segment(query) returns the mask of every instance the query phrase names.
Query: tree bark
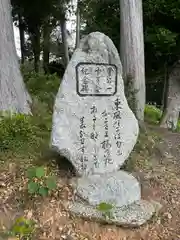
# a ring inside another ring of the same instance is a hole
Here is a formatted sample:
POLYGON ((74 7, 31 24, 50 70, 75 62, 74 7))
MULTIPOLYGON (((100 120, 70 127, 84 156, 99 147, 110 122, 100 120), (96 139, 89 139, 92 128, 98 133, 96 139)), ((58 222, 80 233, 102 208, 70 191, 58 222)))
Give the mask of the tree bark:
POLYGON ((34 28, 34 31, 32 35, 32 45, 34 57, 34 69, 36 73, 39 73, 40 63, 40 50, 41 52, 40 45, 40 30, 38 26, 35 30, 34 28))
POLYGON ((164 66, 164 84, 163 89, 162 100, 161 109, 164 114, 165 109, 166 111, 167 105, 167 99, 168 87, 169 83, 168 78, 168 63, 166 62, 164 66))
POLYGON ((64 66, 66 67, 68 65, 69 61, 69 55, 68 46, 67 37, 67 33, 66 22, 65 13, 64 13, 61 18, 60 21, 61 28, 62 38, 64 53, 64 66))
POLYGON ((127 99, 130 107, 136 116, 139 121, 144 121, 145 96, 145 74, 144 51, 144 41, 143 30, 142 7, 142 0, 120 0, 120 37, 121 35, 120 52, 123 69, 123 76, 125 84, 125 90, 127 99))
POLYGON ((77 5, 76 16, 76 48, 80 47, 79 46, 80 40, 80 14, 79 1, 77 1, 77 5))
POLYGON ((166 103, 167 103, 160 125, 160 127, 166 128, 174 130, 177 128, 178 118, 179 118, 180 106, 180 61, 178 61, 173 67, 171 72, 169 76, 168 82, 168 86, 166 103))
POLYGON ((9 0, 0 0, 0 111, 7 111, 16 112, 27 114, 31 113, 30 106, 31 100, 30 96, 27 91, 21 75, 15 45, 13 30, 13 25, 11 15, 11 6, 9 0))
POLYGON ((47 74, 49 72, 48 67, 49 63, 50 49, 50 36, 51 32, 50 25, 50 20, 49 16, 48 16, 44 24, 43 29, 43 64, 44 72, 47 74))
POLYGON ((20 40, 21 56, 21 63, 24 64, 25 58, 25 37, 24 28, 24 24, 22 18, 23 17, 19 14, 18 13, 19 25, 19 30, 20 40))

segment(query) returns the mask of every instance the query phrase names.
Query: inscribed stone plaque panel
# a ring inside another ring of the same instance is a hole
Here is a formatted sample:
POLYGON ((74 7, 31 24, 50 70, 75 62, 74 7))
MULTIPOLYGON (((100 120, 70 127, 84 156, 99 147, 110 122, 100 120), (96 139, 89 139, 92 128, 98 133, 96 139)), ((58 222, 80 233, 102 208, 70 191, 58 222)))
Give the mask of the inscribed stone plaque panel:
POLYGON ((76 67, 77 90, 78 95, 81 96, 111 96, 116 94, 117 90, 117 69, 116 65, 111 64, 95 63, 87 63, 80 62, 76 67))

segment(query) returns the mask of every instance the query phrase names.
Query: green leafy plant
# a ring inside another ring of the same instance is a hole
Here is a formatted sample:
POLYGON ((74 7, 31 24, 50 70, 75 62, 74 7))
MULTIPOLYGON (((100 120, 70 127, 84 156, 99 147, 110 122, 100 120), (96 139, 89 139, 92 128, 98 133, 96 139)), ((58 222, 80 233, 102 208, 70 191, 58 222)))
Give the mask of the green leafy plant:
POLYGON ((44 167, 35 167, 28 169, 27 173, 28 181, 28 193, 34 195, 40 195, 44 197, 48 195, 52 190, 56 189, 57 185, 56 184, 56 180, 54 176, 47 176, 47 173, 44 167))
POLYGON ((150 123, 154 124, 158 124, 160 120, 162 115, 162 111, 155 106, 153 105, 146 105, 145 108, 145 112, 144 110, 145 116, 145 120, 150 123))
POLYGON ((107 203, 103 202, 99 204, 96 206, 96 209, 101 212, 103 217, 106 219, 112 219, 113 217, 113 212, 112 214, 113 206, 114 205, 107 203))
POLYGON ((27 219, 23 217, 19 217, 15 222, 12 227, 8 235, 15 237, 17 237, 17 239, 22 240, 28 240, 32 239, 33 234, 35 230, 35 222, 33 220, 27 219))
POLYGON ((34 137, 34 126, 32 123, 32 117, 30 116, 25 115, 21 114, 13 114, 10 112, 0 112, 0 151, 20 149, 19 148, 28 141, 32 141, 34 137))
POLYGON ((25 83, 26 83, 31 96, 36 96, 38 99, 40 101, 47 104, 48 105, 48 109, 51 109, 52 110, 54 103, 55 97, 57 93, 59 87, 60 81, 59 77, 55 74, 50 75, 46 75, 41 73, 37 74, 37 73, 31 71, 29 72, 23 71, 23 75, 25 83))

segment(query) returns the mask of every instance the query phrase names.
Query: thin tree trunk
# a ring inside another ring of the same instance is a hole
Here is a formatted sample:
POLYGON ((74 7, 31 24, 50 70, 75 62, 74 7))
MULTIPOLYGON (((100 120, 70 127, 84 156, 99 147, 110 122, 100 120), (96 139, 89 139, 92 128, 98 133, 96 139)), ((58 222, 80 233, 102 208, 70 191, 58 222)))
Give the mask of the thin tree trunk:
POLYGON ((19 30, 20 40, 21 56, 21 63, 23 64, 25 60, 25 37, 24 28, 24 24, 22 18, 23 17, 19 14, 18 13, 19 25, 19 30))
POLYGON ((76 48, 80 47, 79 46, 80 40, 80 14, 79 1, 77 1, 77 5, 76 16, 76 48))
POLYGON ((37 74, 39 72, 40 64, 40 31, 38 27, 37 27, 32 35, 32 43, 34 58, 34 69, 37 74))
POLYGON ((171 72, 169 76, 168 82, 167 99, 166 98, 167 105, 164 111, 163 116, 161 120, 160 126, 164 128, 166 128, 174 130, 177 128, 178 118, 179 118, 180 106, 180 62, 178 61, 173 67, 171 72))
POLYGON ((61 29, 62 37, 63 46, 64 52, 64 66, 66 67, 69 62, 69 53, 68 48, 67 35, 66 20, 65 15, 64 13, 60 20, 61 29))
POLYGON ((164 80, 164 84, 163 91, 161 108, 163 113, 164 113, 165 110, 167 106, 167 100, 168 86, 169 82, 168 84, 168 68, 167 63, 166 61, 164 68, 164 74, 165 72, 164 80))
POLYGON ((27 91, 21 75, 15 45, 13 30, 13 25, 11 15, 11 8, 9 0, 0 0, 0 111, 5 111, 18 112, 27 114, 31 113, 30 106, 31 100, 30 96, 27 91))
POLYGON ((121 42, 120 47, 121 53, 121 57, 123 69, 123 77, 125 82, 125 86, 126 96, 130 107, 136 116, 139 121, 144 122, 145 94, 145 74, 144 51, 144 41, 143 30, 142 7, 142 0, 120 0, 120 30, 121 42))
POLYGON ((50 49, 50 35, 51 31, 50 26, 50 20, 49 15, 48 17, 44 24, 43 31, 43 64, 44 72, 47 74, 49 72, 48 67, 49 63, 50 49))

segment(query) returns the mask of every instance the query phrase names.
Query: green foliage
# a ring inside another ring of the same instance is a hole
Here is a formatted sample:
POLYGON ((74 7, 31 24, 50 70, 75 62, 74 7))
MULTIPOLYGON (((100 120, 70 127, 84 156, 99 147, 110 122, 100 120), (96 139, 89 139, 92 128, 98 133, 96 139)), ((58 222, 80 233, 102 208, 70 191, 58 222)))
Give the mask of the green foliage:
POLYGON ((9 115, 2 113, 1 112, 0 119, 0 151, 11 150, 13 150, 17 148, 19 149, 26 141, 33 141, 34 135, 34 127, 33 125, 31 116, 28 116, 20 114, 9 115))
MULTIPOLYGON (((179 5, 179 1, 173 0, 147 0, 143 2, 143 14, 144 30, 145 52, 145 58, 149 60, 146 63, 146 76, 157 76, 157 74, 164 75, 164 67, 167 63, 168 66, 178 59, 180 50, 179 46, 180 36, 179 26, 180 22, 179 5)), ((119 4, 119 0, 106 1, 96 0, 83 0, 81 4, 82 19, 86 24, 84 32, 89 33, 95 31, 99 31, 104 33, 108 35, 113 41, 118 49, 120 44, 120 33, 116 30, 120 28, 119 4)))
POLYGON ((46 185, 49 190, 52 190, 56 188, 56 184, 55 180, 53 176, 51 176, 47 178, 46 181, 46 185))
POLYGON ((45 169, 43 167, 39 167, 35 169, 35 177, 40 178, 44 177, 45 175, 45 169))
POLYGON ((118 49, 119 49, 120 38, 119 33, 117 30, 120 26, 119 9, 119 1, 117 0, 106 1, 98 0, 90 0, 92 1, 86 0, 80 0, 81 15, 82 19, 86 24, 85 31, 84 29, 83 34, 86 34, 91 32, 98 31, 102 32, 110 37, 113 41, 118 49))
POLYGON ((48 177, 47 172, 44 167, 32 167, 34 168, 30 168, 27 170, 28 186, 28 193, 34 195, 39 195, 45 197, 52 191, 56 189, 56 180, 54 176, 49 176, 48 177))
POLYGON ((13 225, 9 235, 18 237, 19 240, 30 240, 32 237, 35 230, 35 222, 32 220, 27 219, 23 217, 19 217, 21 218, 16 219, 15 223, 13 225))
POLYGON ((28 184, 28 191, 30 194, 34 194, 38 192, 39 188, 39 183, 33 182, 33 180, 30 180, 28 184))
MULTIPOLYGON (((19 25, 24 32, 26 32, 29 37, 28 41, 25 41, 24 52, 24 56, 32 60, 33 56, 35 64, 34 68, 37 73, 39 70, 38 62, 36 58, 40 58, 40 53, 42 48, 44 49, 43 41, 41 41, 42 31, 47 28, 50 35, 52 31, 57 26, 67 10, 70 12, 69 6, 66 5, 71 1, 69 0, 39 0, 33 1, 15 0, 11 0, 12 8, 12 13, 14 22, 16 26, 19 25)), ((48 46, 45 51, 49 52, 48 46)))
POLYGON ((39 74, 32 72, 23 72, 24 80, 27 85, 28 88, 30 93, 32 96, 36 96, 37 100, 38 100, 47 104, 50 111, 52 111, 53 106, 56 94, 60 84, 60 80, 58 76, 56 74, 50 75, 39 74))
POLYGON ((180 119, 178 122, 176 131, 179 132, 180 132, 180 119))
POLYGON ((145 120, 150 123, 157 124, 158 124, 160 120, 162 115, 162 111, 153 105, 146 105, 145 108, 145 120))
POLYGON ((103 202, 99 204, 96 206, 96 208, 99 212, 100 211, 105 219, 112 219, 113 217, 113 212, 112 214, 113 206, 114 205, 107 203, 103 202))
MULTIPOLYGON (((146 105, 145 108, 145 121, 152 124, 159 124, 160 120, 162 116, 162 111, 160 109, 153 105, 146 105)), ((175 130, 173 131, 179 132, 180 132, 180 120, 178 120, 177 126, 175 130)), ((174 126, 172 126, 171 129, 173 130, 174 128, 174 126)))
POLYGON ((33 100, 32 107, 33 116, 28 116, 21 114, 13 114, 13 115, 9 112, 0 112, 0 152, 11 151, 15 153, 19 153, 21 151, 26 153, 26 155, 31 154, 36 154, 36 149, 38 150, 38 154, 44 146, 44 144, 48 144, 49 139, 52 125, 51 118, 52 120, 52 113, 54 102, 55 97, 59 88, 60 80, 56 75, 50 75, 36 74, 29 69, 26 68, 22 70, 24 78, 28 88, 28 90, 31 94, 33 100))

